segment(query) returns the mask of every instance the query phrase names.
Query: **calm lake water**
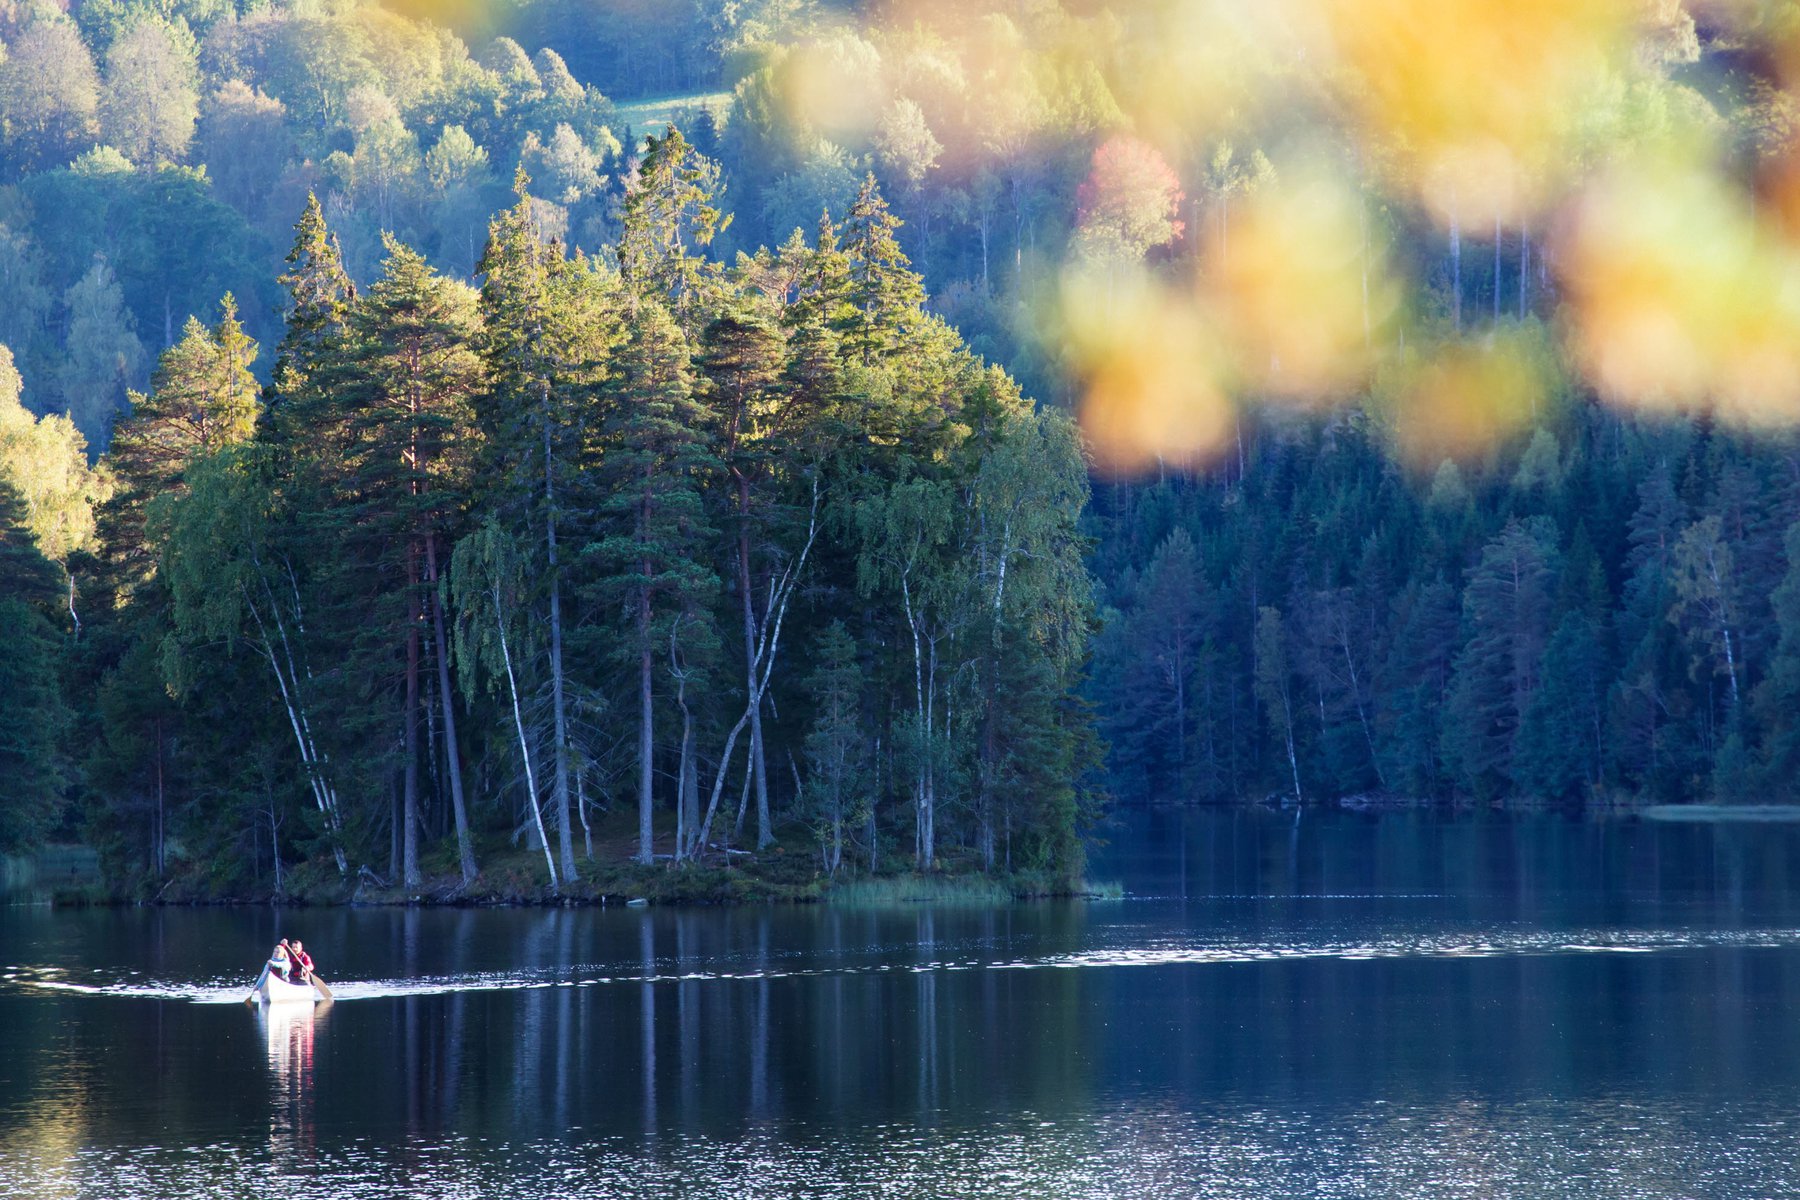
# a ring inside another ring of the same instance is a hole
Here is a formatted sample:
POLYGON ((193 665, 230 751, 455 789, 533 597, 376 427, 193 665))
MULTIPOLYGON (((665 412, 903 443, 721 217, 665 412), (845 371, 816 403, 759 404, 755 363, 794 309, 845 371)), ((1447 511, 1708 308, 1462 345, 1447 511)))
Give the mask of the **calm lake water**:
POLYGON ((1753 1197, 1800 1196, 1800 826, 1695 826, 1496 815, 1281 813, 1128 814, 1095 853, 1095 876, 1124 882, 1125 900, 987 908, 471 911, 67 911, 0 907, 0 1197, 862 1197, 1753 1197), (239 1003, 262 953, 277 935, 302 935, 339 996, 332 1005, 266 1016, 239 1003))

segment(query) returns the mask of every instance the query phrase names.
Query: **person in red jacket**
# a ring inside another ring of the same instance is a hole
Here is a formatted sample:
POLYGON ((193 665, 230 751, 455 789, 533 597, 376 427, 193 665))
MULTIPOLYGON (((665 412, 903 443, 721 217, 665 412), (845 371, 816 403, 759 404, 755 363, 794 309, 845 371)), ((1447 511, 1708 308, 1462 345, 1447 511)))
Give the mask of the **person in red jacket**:
POLYGON ((303 944, 299 939, 295 939, 289 944, 289 955, 292 965, 291 976, 301 982, 310 982, 314 964, 310 956, 304 951, 303 944))

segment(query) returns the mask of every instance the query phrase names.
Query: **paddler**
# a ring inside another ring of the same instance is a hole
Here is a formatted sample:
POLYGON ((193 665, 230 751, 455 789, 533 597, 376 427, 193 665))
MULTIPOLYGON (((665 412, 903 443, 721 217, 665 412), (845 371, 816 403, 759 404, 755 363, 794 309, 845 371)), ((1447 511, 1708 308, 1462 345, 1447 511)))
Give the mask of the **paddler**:
POLYGON ((282 939, 275 947, 271 954, 268 964, 268 971, 284 982, 288 982, 291 962, 287 947, 287 939, 282 939))
POLYGON ((289 960, 300 981, 309 983, 313 970, 313 961, 303 948, 303 943, 298 939, 294 939, 289 944, 289 960))

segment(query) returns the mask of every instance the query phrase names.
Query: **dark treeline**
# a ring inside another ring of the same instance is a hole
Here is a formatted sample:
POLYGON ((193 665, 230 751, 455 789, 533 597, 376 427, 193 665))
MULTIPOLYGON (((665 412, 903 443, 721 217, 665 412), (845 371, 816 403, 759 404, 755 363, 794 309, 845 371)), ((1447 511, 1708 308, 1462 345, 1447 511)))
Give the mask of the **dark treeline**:
POLYGON ((1482 800, 1793 799, 1800 649, 1800 463, 1792 439, 1751 438, 1696 421, 1634 421, 1570 394, 1529 432, 1481 461, 1413 475, 1389 454, 1380 421, 1365 408, 1322 424, 1267 425, 1247 435, 1248 455, 1204 477, 1098 489, 1094 510, 1106 620, 1094 685, 1111 745, 1113 785, 1120 796, 1216 801, 1248 796, 1470 798, 1482 800))
MULTIPOLYGON (((319 204, 308 201, 282 278, 289 313, 266 390, 252 374, 260 353, 227 297, 213 324, 192 320, 115 428, 99 476, 96 548, 49 562, 10 484, 5 592, 24 688, 9 693, 6 746, 25 744, 24 768, 8 763, 5 828, 13 845, 49 830, 69 793, 85 797, 83 829, 118 861, 160 879, 185 860, 224 889, 283 888, 283 865, 309 860, 414 886, 432 846, 451 846, 465 882, 479 870, 478 848, 523 838, 540 846, 551 884, 574 882, 596 854, 594 810, 637 813, 634 857, 701 858, 734 841, 763 850, 786 827, 826 873, 957 863, 1061 878, 1079 869, 1080 779, 1093 754, 1086 708, 1073 698, 1091 619, 1078 523, 1088 484, 1072 423, 1033 406, 931 315, 872 178, 837 224, 727 271, 700 254, 726 216, 712 202, 716 170, 676 133, 649 142, 606 259, 570 254, 542 228, 522 174, 518 202, 492 222, 475 288, 441 274, 393 237, 370 284, 353 285, 319 204)), ((19 418, 66 459, 80 444, 64 423, 19 418)))

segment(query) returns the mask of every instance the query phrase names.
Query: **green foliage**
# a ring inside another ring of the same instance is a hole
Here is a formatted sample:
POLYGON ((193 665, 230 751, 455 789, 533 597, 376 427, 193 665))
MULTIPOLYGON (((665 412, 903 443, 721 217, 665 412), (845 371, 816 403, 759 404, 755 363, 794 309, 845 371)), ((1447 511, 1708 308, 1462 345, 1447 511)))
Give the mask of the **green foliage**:
POLYGON ((106 262, 100 259, 63 297, 71 338, 71 351, 58 370, 58 387, 65 411, 89 442, 102 448, 108 444, 115 418, 129 401, 129 388, 139 379, 145 355, 130 315, 123 310, 122 291, 106 262))
POLYGON ((866 769, 866 751, 860 704, 864 684, 854 642, 841 621, 835 621, 820 634, 812 656, 817 666, 806 682, 814 714, 813 725, 804 742, 810 782, 805 804, 821 846, 823 865, 827 875, 835 875, 843 864, 846 834, 863 826, 869 812, 863 786, 866 769))
POLYGON ((133 163, 147 168, 185 158, 198 116, 197 76, 190 37, 186 46, 182 44, 185 26, 175 27, 155 18, 141 17, 113 38, 105 54, 105 87, 99 108, 101 137, 133 163))
MULTIPOLYGON (((71 717, 64 701, 58 665, 58 638, 47 620, 24 599, 0 586, 0 625, 9 631, 8 653, 0 658, 0 690, 8 699, 0 709, 0 849, 10 852, 35 846, 54 828, 61 816, 68 776, 64 739, 71 717)), ((0 532, 0 555, 11 557, 10 541, 18 527, 0 532)), ((4 508, 17 500, 0 496, 0 521, 12 516, 4 508)), ((13 567, 0 558, 0 570, 10 577, 13 567)))
POLYGON ((1456 663, 1447 700, 1444 755, 1463 786, 1484 799, 1499 794, 1518 779, 1519 736, 1527 713, 1541 682, 1545 649, 1549 639, 1555 565, 1553 546, 1541 530, 1535 533, 1515 521, 1484 547, 1479 561, 1470 572, 1464 595, 1464 619, 1470 634, 1456 663))
POLYGON ((0 69, 0 117, 17 160, 32 168, 60 167, 87 146, 95 129, 95 117, 100 95, 100 83, 93 56, 72 23, 65 20, 37 20, 12 41, 0 69))
POLYGON ((719 210, 720 168, 693 149, 677 129, 672 128, 661 137, 648 137, 635 179, 627 186, 618 251, 619 268, 628 286, 641 295, 665 306, 692 328, 694 315, 711 299, 718 268, 700 255, 716 236, 730 226, 731 216, 719 210))
POLYGON ((20 402, 21 382, 8 348, 0 344, 0 480, 11 486, 25 502, 27 526, 39 550, 52 560, 66 564, 72 555, 95 549, 95 508, 112 494, 110 473, 89 466, 84 438, 68 417, 52 415, 34 419, 20 402))
POLYGON ((60 816, 67 776, 63 739, 70 716, 63 699, 57 631, 46 615, 61 593, 59 571, 40 551, 28 526, 29 516, 24 499, 7 479, 0 477, 0 627, 8 631, 8 652, 0 658, 0 694, 7 698, 0 706, 0 850, 12 852, 40 841, 60 816))

